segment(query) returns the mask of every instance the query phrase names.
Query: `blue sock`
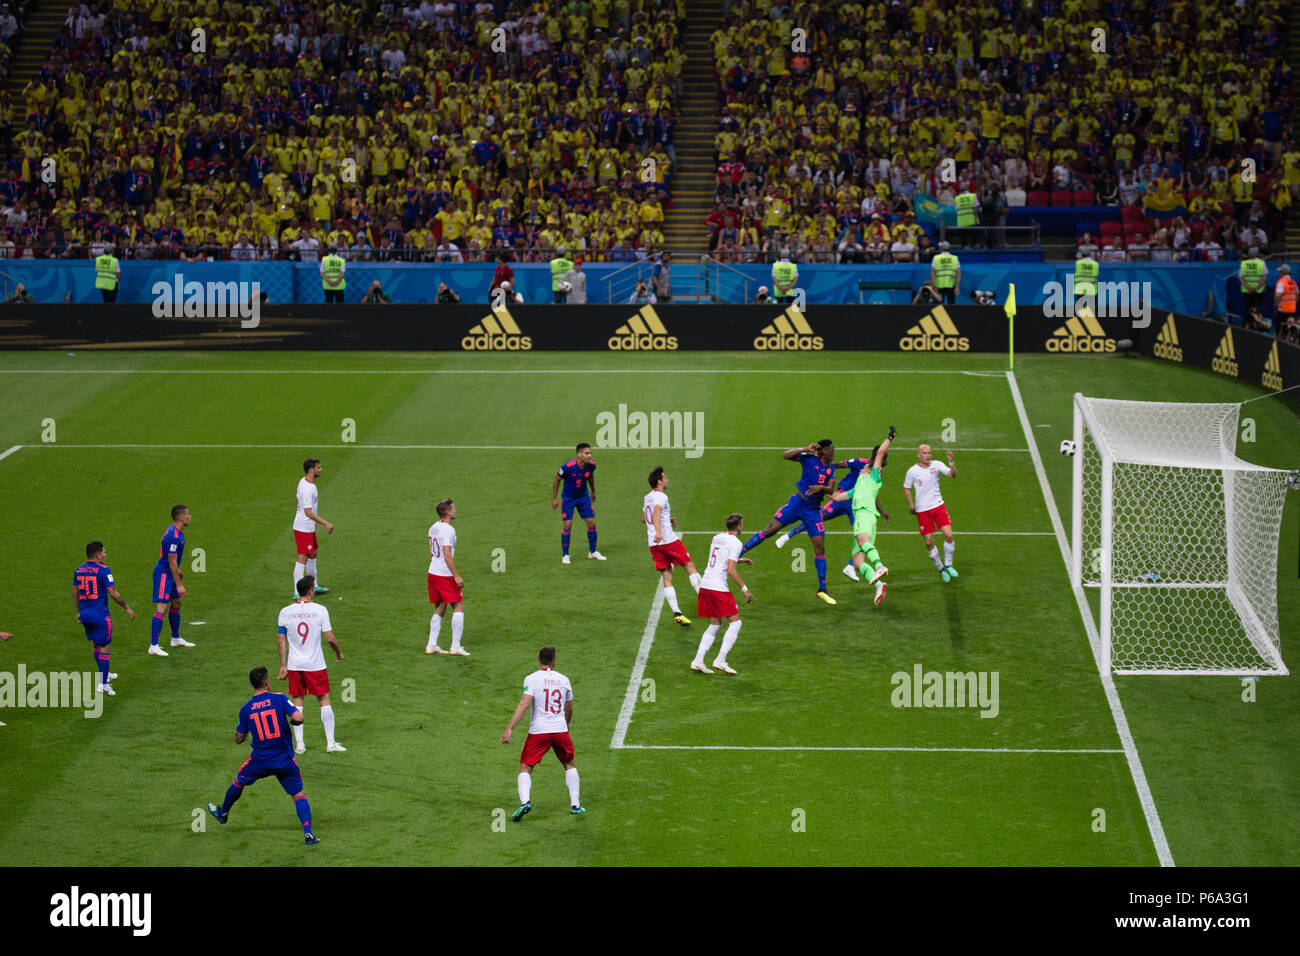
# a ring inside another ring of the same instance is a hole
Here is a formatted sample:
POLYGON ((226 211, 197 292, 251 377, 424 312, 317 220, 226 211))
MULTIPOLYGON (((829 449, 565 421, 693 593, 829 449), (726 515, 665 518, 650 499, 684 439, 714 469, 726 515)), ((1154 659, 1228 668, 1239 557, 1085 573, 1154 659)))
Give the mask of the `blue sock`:
POLYGON ((243 789, 238 783, 232 782, 226 793, 223 803, 220 809, 221 815, 226 815, 234 804, 242 795, 243 789))
POLYGON ((97 666, 100 673, 102 683, 106 684, 110 681, 108 677, 109 671, 109 652, 106 646, 101 648, 97 647, 94 652, 97 666))
POLYGON ((825 557, 815 557, 815 566, 817 571, 819 582, 819 590, 826 591, 827 561, 825 557))
POLYGON ((180 636, 179 632, 180 622, 180 612, 178 611, 169 611, 168 617, 169 621, 171 636, 173 640, 177 640, 180 636))
POLYGON ((765 539, 764 531, 760 531, 751 536, 745 543, 742 548, 742 555, 749 550, 755 547, 765 539))
POLYGON ((155 646, 159 644, 159 638, 162 630, 163 618, 161 612, 155 612, 151 621, 151 644, 155 646))
POLYGON ((588 528, 587 535, 589 546, 589 551, 597 551, 597 532, 595 528, 588 528))
POLYGON ((786 532, 787 538, 792 538, 803 532, 804 526, 802 521, 794 526, 792 530, 786 532))
POLYGON ((563 555, 568 556, 570 552, 570 543, 571 533, 563 530, 561 536, 562 549, 563 555))
POLYGON ((304 793, 300 793, 293 798, 296 811, 305 833, 311 833, 311 813, 309 803, 304 793))

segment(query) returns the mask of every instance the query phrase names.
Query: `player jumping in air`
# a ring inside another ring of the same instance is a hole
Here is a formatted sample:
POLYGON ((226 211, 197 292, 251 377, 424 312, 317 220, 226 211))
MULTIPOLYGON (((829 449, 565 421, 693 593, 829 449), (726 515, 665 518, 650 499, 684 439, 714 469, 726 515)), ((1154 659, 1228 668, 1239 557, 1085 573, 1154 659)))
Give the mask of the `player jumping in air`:
POLYGON ((746 541, 740 553, 745 554, 778 530, 801 519, 813 543, 819 586, 817 597, 831 605, 838 603, 827 593, 824 524, 821 507, 824 496, 833 490, 834 458, 834 446, 831 440, 826 439, 803 448, 790 449, 782 454, 785 459, 799 462, 802 469, 796 492, 774 515, 769 524, 746 541))
POLYGON ((584 442, 576 446, 576 457, 559 468, 553 481, 552 492, 552 510, 561 507, 556 493, 563 480, 562 503, 562 563, 569 564, 570 533, 575 509, 586 522, 589 547, 588 559, 603 561, 607 559, 597 550, 597 535, 593 505, 595 499, 594 472, 595 468, 590 445, 584 442))
POLYGON ((956 474, 953 452, 946 452, 948 464, 932 461, 932 449, 927 443, 918 447, 918 464, 911 466, 905 476, 904 491, 911 512, 917 516, 919 528, 928 555, 939 571, 942 581, 946 583, 960 576, 952 563, 955 551, 955 543, 950 519, 940 491, 940 475, 955 478, 956 474), (944 555, 942 561, 933 541, 933 535, 936 528, 944 537, 944 555), (916 499, 914 504, 911 492, 913 486, 916 490, 916 499))
POLYGON ((728 578, 739 584, 748 604, 755 599, 736 571, 737 563, 752 564, 752 559, 742 557, 739 536, 743 530, 743 519, 739 513, 732 513, 726 520, 726 532, 715 535, 710 544, 709 559, 699 590, 697 608, 699 616, 707 618, 709 622, 690 667, 694 671, 711 675, 703 660, 713 643, 724 618, 729 622, 721 648, 712 665, 715 669, 734 676, 737 672, 727 664, 727 655, 738 639, 741 623, 737 602, 729 591, 728 578))
POLYGON ((644 497, 642 517, 647 526, 650 553, 656 569, 661 572, 665 598, 674 616, 674 621, 683 626, 690 626, 691 622, 681 611, 673 584, 673 565, 685 566, 692 587, 699 592, 701 579, 690 556, 675 531, 676 521, 671 517, 669 500, 665 492, 669 481, 661 466, 657 466, 649 473, 648 480, 652 491, 644 497))
MULTIPOLYGON (((308 458, 303 464, 305 474, 298 484, 296 494, 297 510, 293 524, 293 530, 297 554, 294 575, 295 593, 298 581, 306 574, 316 577, 316 557, 318 549, 318 540, 316 534, 316 524, 323 524, 331 535, 335 527, 317 513, 318 501, 317 481, 322 471, 320 459, 308 458)), ((316 594, 325 594, 329 592, 328 588, 316 586, 316 594)))
MULTIPOLYGON (((135 613, 117 591, 112 572, 106 565, 106 552, 102 541, 92 541, 85 547, 87 560, 74 571, 74 595, 77 607, 78 622, 82 624, 86 638, 92 642, 92 650, 100 676, 99 691, 109 696, 116 696, 110 682, 119 675, 109 671, 110 654, 109 647, 112 637, 112 620, 108 610, 109 597, 125 610, 131 620, 135 620, 135 613)), ((13 635, 3 635, 6 640, 13 635)))
POLYGON ((430 621, 429 637, 425 654, 449 653, 456 656, 471 656, 461 645, 464 623, 463 580, 457 572, 455 563, 456 533, 452 525, 456 515, 455 503, 449 498, 438 502, 435 508, 440 519, 430 527, 428 536, 431 559, 427 577, 429 601, 436 606, 430 621), (444 615, 449 605, 452 609, 451 628, 452 634, 450 652, 445 652, 437 645, 444 615))
POLYGON ((207 811, 222 824, 227 823, 231 807, 242 795, 244 788, 267 776, 275 776, 285 791, 292 799, 304 832, 306 845, 315 845, 321 841, 312 833, 310 807, 304 791, 301 773, 290 749, 289 736, 284 730, 285 722, 297 728, 304 720, 302 708, 293 704, 285 695, 271 692, 269 674, 266 667, 256 667, 249 673, 249 679, 256 692, 240 709, 235 738, 237 744, 241 744, 252 735, 251 755, 238 770, 219 808, 214 802, 207 805, 207 811))
POLYGON ((832 499, 839 502, 851 500, 853 511, 853 527, 855 542, 851 555, 851 563, 856 580, 863 563, 867 564, 873 572, 868 582, 876 587, 874 603, 878 607, 885 598, 887 586, 883 579, 890 571, 882 562, 875 546, 877 518, 883 516, 878 509, 877 499, 883 484, 882 473, 887 461, 887 451, 897 431, 891 424, 887 439, 873 449, 870 472, 859 476, 852 493, 841 490, 834 491, 832 499))
POLYGON ((181 603, 187 592, 182 583, 183 575, 177 562, 185 555, 185 542, 183 529, 190 524, 191 516, 189 509, 182 503, 171 508, 172 523, 166 530, 161 540, 159 557, 153 572, 153 597, 155 608, 151 623, 151 642, 149 653, 156 656, 170 656, 159 646, 164 614, 168 617, 172 647, 192 647, 196 645, 181 638, 179 634, 181 603))
MULTIPOLYGON (((289 679, 289 696, 294 705, 301 710, 305 696, 309 693, 317 697, 327 740, 327 752, 347 752, 334 738, 334 715, 329 696, 330 685, 321 643, 322 634, 335 653, 337 662, 344 659, 334 634, 327 608, 312 601, 315 594, 314 579, 308 574, 297 583, 300 599, 280 611, 277 624, 277 641, 280 665, 277 680, 289 679)), ((305 753, 304 729, 299 721, 293 728, 297 754, 305 753)))
MULTIPOLYGON (((835 469, 846 468, 850 472, 837 483, 837 491, 852 492, 863 469, 870 469, 873 458, 854 457, 834 464, 835 469)), ((824 525, 834 518, 853 514, 851 499, 836 499, 833 494, 831 499, 820 508, 824 525)), ((782 534, 775 542, 775 546, 779 549, 783 548, 788 541, 805 530, 804 522, 800 521, 789 531, 782 534)), ((854 565, 849 563, 841 570, 844 575, 855 581, 860 580, 854 565)), ((881 516, 888 522, 891 516, 877 505, 881 516)))
POLYGON ((503 744, 509 743, 512 731, 527 709, 531 707, 529 730, 521 755, 520 770, 517 781, 520 805, 510 818, 516 823, 532 810, 530 799, 532 771, 550 749, 554 751, 564 767, 566 784, 570 794, 571 814, 578 815, 586 812, 579 798, 579 776, 574 763, 574 746, 569 733, 573 710, 573 694, 570 680, 553 669, 556 656, 555 647, 547 645, 541 648, 538 655, 540 669, 525 677, 523 695, 500 739, 503 744))

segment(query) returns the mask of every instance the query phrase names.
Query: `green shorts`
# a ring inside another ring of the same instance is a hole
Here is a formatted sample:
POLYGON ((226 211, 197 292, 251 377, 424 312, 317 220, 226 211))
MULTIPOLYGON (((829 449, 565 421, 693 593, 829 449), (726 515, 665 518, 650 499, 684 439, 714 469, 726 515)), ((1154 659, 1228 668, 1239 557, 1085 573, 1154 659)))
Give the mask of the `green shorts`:
POLYGON ((865 552, 865 548, 858 543, 857 536, 865 534, 870 536, 869 544, 873 544, 875 539, 878 516, 867 509, 858 509, 853 512, 853 524, 854 544, 852 553, 865 552))

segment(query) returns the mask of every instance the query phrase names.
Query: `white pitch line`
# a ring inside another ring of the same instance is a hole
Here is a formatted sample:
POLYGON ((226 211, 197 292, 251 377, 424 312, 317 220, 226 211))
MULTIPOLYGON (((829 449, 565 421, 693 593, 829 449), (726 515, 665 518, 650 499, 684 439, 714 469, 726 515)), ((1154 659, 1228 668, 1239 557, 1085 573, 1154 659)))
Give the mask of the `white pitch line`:
POLYGON ((23 447, 22 445, 14 445, 2 453, 0 453, 0 461, 8 457, 15 452, 23 447))
POLYGON ((1067 754, 1124 754, 1123 749, 1009 748, 918 747, 860 746, 746 746, 724 745, 622 745, 621 749, 654 750, 721 751, 843 752, 911 752, 934 753, 1022 753, 1067 754))
MULTIPOLYGON (((428 444, 318 443, 307 442, 294 444, 272 443, 195 443, 183 444, 169 443, 162 445, 155 443, 81 443, 53 442, 31 447, 54 448, 60 447, 73 448, 119 449, 153 448, 164 449, 264 449, 317 448, 381 450, 572 450, 573 444, 543 445, 428 444)), ((787 451, 790 446, 705 446, 700 451, 787 451)), ((688 450, 680 447, 658 448, 635 448, 601 447, 595 450, 599 453, 630 451, 641 452, 674 452, 688 450)), ((964 453, 1028 453, 1027 448, 955 448, 964 453)), ((842 446, 852 448, 856 445, 842 446)))
MULTIPOLYGON (((973 536, 1052 536, 1055 532, 1049 531, 958 531, 954 534, 973 536)), ((878 531, 877 535, 917 535, 918 531, 905 531, 890 530, 886 531, 878 531)), ((718 531, 677 531, 678 535, 716 535, 718 531)), ((853 531, 827 531, 825 535, 853 535, 853 531)))
POLYGON ((622 749, 638 695, 641 690, 641 683, 657 626, 665 600, 662 579, 657 587, 627 689, 610 745, 611 749, 622 749))
MULTIPOLYGON (((1100 659, 1100 640, 1082 587, 1072 585, 1077 606, 1087 632, 1100 678, 1147 823, 1160 864, 1171 868, 1175 864, 1126 716, 1111 675, 1102 666, 1100 659)), ((1008 370, 1005 374, 1031 455, 1041 490, 1068 575, 1070 567, 1070 549, 1059 513, 1047 479, 1014 373, 1008 370)))
MULTIPOLYGON (((305 368, 301 369, 188 369, 0 369, 0 374, 111 374, 118 375, 141 374, 222 374, 226 375, 259 374, 281 375, 292 374, 332 375, 488 375, 553 374, 572 375, 575 369, 391 369, 381 370, 305 368)), ((812 369, 624 369, 583 369, 583 375, 657 374, 677 374, 713 375, 722 374, 861 375, 902 374, 966 374, 978 377, 1001 377, 1001 372, 927 369, 920 370, 888 369, 852 369, 834 370, 812 369)))

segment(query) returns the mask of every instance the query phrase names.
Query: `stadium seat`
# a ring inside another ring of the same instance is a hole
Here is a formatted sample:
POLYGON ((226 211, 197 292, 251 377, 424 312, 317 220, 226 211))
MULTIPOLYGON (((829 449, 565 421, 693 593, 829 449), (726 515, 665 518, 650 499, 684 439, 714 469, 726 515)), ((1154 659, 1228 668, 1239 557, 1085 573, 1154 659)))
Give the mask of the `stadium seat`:
POLYGON ((1190 235, 1191 241, 1193 245, 1199 243, 1203 238, 1205 231, 1205 224, 1202 220, 1191 225, 1190 235))
POLYGON ((1132 222, 1144 222, 1144 217, 1143 208, 1135 205, 1127 205, 1121 207, 1120 211, 1121 221, 1125 223, 1132 222))
POLYGON ((1027 192, 1026 201, 1026 205, 1031 206, 1049 206, 1049 193, 1045 190, 1031 190, 1027 192))
POLYGON ((1073 205, 1078 206, 1096 206, 1096 194, 1092 189, 1073 190, 1073 205))
POLYGON ((1100 223, 1100 234, 1103 244, 1117 237, 1122 235, 1124 226, 1121 223, 1112 221, 1108 221, 1100 223))
POLYGON ((1095 236, 1098 234, 1099 228, 1097 221, 1083 220, 1076 221, 1076 236, 1080 236, 1085 233, 1089 233, 1095 236))
POLYGON ((1055 189, 1050 192, 1051 206, 1074 206, 1072 190, 1055 189))

